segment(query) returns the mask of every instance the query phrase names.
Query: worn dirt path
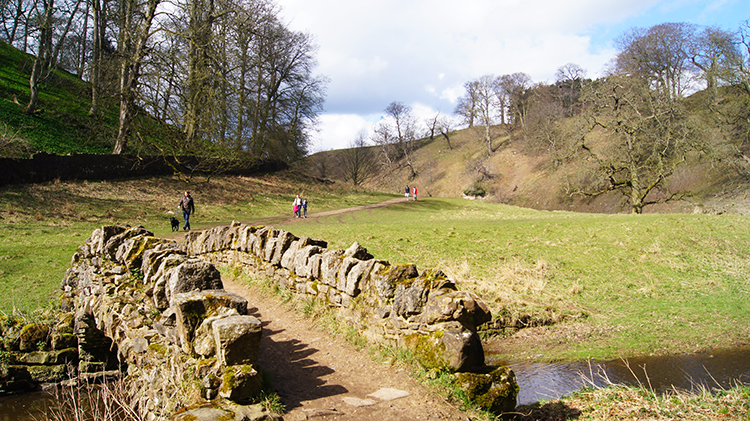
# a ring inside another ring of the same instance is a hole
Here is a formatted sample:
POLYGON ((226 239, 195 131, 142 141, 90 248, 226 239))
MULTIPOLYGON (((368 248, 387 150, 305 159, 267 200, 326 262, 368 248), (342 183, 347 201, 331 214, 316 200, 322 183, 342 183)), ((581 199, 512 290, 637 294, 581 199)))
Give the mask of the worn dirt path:
MULTIPOLYGON (((288 411, 283 418, 287 421, 312 420, 365 421, 437 420, 469 420, 467 416, 409 376, 407 372, 395 367, 378 363, 372 360, 365 350, 359 351, 342 338, 337 338, 312 326, 310 320, 290 309, 273 297, 269 297, 249 286, 229 280, 224 280, 225 289, 245 297, 248 301, 251 313, 262 321, 264 327, 258 364, 265 371, 288 411)), ((404 198, 396 198, 380 203, 307 215, 309 219, 387 206, 404 201, 404 198)), ((251 224, 269 224, 296 220, 287 216, 251 220, 251 224)))
POLYGON ((258 363, 271 380, 274 387, 288 411, 284 416, 285 421, 313 420, 370 420, 374 421, 419 420, 469 420, 466 416, 410 377, 407 372, 395 367, 374 362, 364 349, 359 351, 342 338, 335 337, 312 326, 310 320, 288 308, 273 297, 269 297, 245 285, 227 280, 224 284, 225 289, 245 297, 248 301, 251 313, 263 322, 263 330, 258 363))

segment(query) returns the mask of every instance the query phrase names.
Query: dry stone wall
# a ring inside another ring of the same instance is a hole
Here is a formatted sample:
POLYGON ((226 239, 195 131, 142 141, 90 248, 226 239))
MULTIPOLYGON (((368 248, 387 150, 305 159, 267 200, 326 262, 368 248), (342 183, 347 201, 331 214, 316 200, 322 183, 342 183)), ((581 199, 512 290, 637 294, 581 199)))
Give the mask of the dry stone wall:
POLYGON ((519 389, 513 371, 505 367, 485 367, 484 354, 477 328, 492 318, 487 306, 475 294, 457 290, 456 283, 439 270, 425 270, 420 273, 414 264, 395 264, 375 258, 357 242, 345 250, 328 250, 326 241, 295 235, 287 231, 267 226, 251 226, 234 222, 230 225, 186 234, 184 249, 187 255, 200 257, 218 264, 239 267, 253 275, 267 278, 298 294, 322 301, 337 309, 344 318, 373 340, 388 341, 412 350, 423 366, 430 369, 445 369, 456 371, 456 382, 472 400, 489 410, 497 413, 513 411, 519 389))
POLYGON ((236 224, 187 234, 183 243, 157 238, 143 227, 105 226, 94 231, 74 255, 62 283, 61 312, 50 326, 0 324, 0 349, 5 360, 0 366, 0 392, 64 381, 77 382, 125 373, 123 381, 143 419, 176 421, 202 419, 209 413, 230 420, 277 419, 252 403, 263 386, 256 363, 262 331, 261 321, 249 314, 247 299, 225 291, 216 264, 237 266, 250 273, 268 278, 298 294, 326 302, 373 340, 386 341, 411 349, 425 367, 458 371, 456 379, 475 401, 496 412, 513 410, 518 389, 512 370, 486 367, 477 327, 492 318, 485 304, 474 294, 457 290, 455 282, 436 269, 419 272, 414 264, 394 264, 376 258, 356 242, 347 250, 330 250, 325 241, 300 236, 271 227, 236 224), (46 369, 28 368, 25 362, 37 362, 46 369))
POLYGON ((387 261, 374 258, 366 249, 356 242, 346 250, 330 250, 325 241, 304 237, 298 237, 287 231, 267 226, 251 226, 234 223, 228 227, 218 227, 204 231, 187 233, 185 243, 185 253, 219 263, 242 267, 255 274, 265 276, 297 293, 318 299, 340 309, 350 322, 354 323, 373 339, 387 339, 414 350, 424 365, 433 368, 446 368, 457 371, 476 371, 484 368, 484 353, 476 327, 492 319, 486 305, 474 294, 457 290, 455 282, 439 270, 425 270, 420 273, 414 264, 392 264, 387 261))
MULTIPOLYGON (((62 283, 60 333, 70 332, 73 337, 64 350, 49 352, 65 362, 65 374, 49 379, 37 379, 35 384, 69 382, 77 383, 91 378, 124 374, 122 381, 142 420, 201 420, 206 412, 223 414, 221 419, 246 421, 281 419, 253 404, 262 387, 257 360, 262 329, 260 320, 248 314, 248 300, 224 290, 219 271, 211 263, 187 255, 177 242, 158 238, 142 227, 106 226, 96 230, 74 255, 62 283)), ((0 372, 0 385, 21 386, 24 379, 18 374, 25 369, 18 364, 10 364, 3 371, 15 373, 16 377, 4 381, 0 372)), ((12 355, 15 362, 28 360, 19 339, 19 346, 5 350, 12 355)))

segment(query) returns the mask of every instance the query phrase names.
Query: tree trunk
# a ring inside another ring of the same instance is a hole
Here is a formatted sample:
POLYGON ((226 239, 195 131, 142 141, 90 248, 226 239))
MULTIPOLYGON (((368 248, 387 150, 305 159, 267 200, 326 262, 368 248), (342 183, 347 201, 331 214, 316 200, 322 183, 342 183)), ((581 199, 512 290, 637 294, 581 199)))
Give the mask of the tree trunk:
MULTIPOLYGON (((121 89, 120 96, 120 125, 115 146, 113 150, 113 154, 120 154, 124 153, 129 135, 131 130, 134 107, 134 103, 141 64, 145 56, 146 44, 150 35, 150 29, 155 13, 156 8, 161 0, 148 0, 147 9, 142 21, 137 30, 135 44, 129 57, 124 57, 121 69, 120 84, 121 89)), ((126 41, 123 47, 123 51, 127 51, 130 38, 127 34, 122 38, 126 41)), ((131 27, 126 23, 125 28, 131 27)), ((130 15, 126 19, 130 19, 130 15)))
POLYGON ((97 117, 99 105, 99 76, 101 64, 101 40, 100 25, 102 24, 101 19, 101 0, 92 0, 93 16, 93 39, 90 81, 91 85, 91 107, 88 114, 93 117, 97 117))
POLYGON ((38 87, 42 72, 45 66, 50 54, 52 31, 52 21, 54 4, 52 0, 48 0, 44 3, 45 7, 44 16, 40 30, 38 49, 29 82, 30 86, 30 99, 28 104, 23 111, 26 115, 31 115, 35 113, 37 108, 39 89, 38 87))

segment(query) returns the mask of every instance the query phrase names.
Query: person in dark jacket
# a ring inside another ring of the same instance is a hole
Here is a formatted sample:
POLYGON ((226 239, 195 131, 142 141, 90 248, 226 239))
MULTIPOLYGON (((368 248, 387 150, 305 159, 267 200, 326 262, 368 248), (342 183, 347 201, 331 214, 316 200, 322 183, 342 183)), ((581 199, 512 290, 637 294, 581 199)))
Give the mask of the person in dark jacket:
POLYGON ((184 195, 181 199, 178 206, 182 210, 183 214, 184 223, 183 230, 190 230, 190 226, 189 219, 191 213, 195 213, 194 201, 191 196, 189 191, 185 191, 184 195))

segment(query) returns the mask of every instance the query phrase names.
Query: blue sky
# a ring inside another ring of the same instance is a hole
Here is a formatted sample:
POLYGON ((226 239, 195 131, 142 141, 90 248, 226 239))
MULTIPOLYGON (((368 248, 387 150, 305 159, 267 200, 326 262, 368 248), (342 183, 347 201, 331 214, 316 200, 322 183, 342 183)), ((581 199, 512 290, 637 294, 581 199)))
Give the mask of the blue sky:
POLYGON ((361 130, 370 131, 390 102, 399 101, 411 106, 419 118, 427 118, 437 113, 452 114, 457 97, 463 94, 462 84, 485 74, 499 75, 524 71, 536 82, 553 81, 556 68, 572 62, 585 69, 589 77, 597 77, 616 54, 612 40, 631 27, 647 27, 666 22, 687 22, 736 31, 750 16, 750 0, 719 0, 713 1, 679 0, 401 0, 355 1, 349 0, 277 0, 283 18, 292 29, 312 34, 318 47, 318 73, 329 78, 325 107, 312 146, 312 151, 345 148, 361 130))

